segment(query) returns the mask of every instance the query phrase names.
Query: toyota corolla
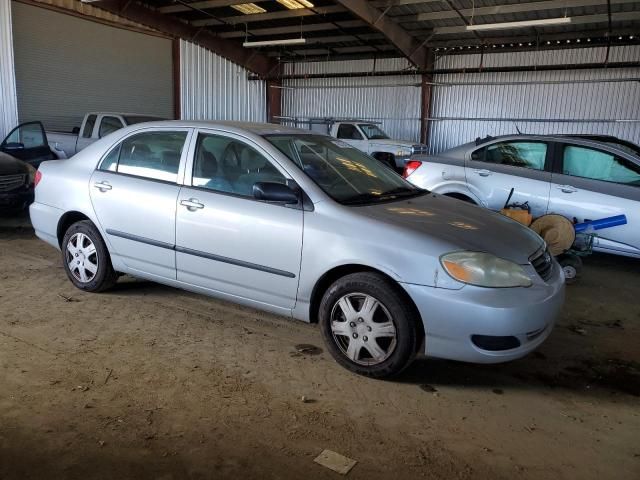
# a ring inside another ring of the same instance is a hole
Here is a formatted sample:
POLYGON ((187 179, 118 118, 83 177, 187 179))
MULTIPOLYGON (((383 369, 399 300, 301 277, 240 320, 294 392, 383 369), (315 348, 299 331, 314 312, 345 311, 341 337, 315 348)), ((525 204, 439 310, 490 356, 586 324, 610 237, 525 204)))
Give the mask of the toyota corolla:
POLYGON ((35 201, 29 209, 37 236, 62 251, 63 267, 74 286, 89 292, 102 292, 112 287, 123 273, 310 322, 318 322, 328 350, 341 365, 355 372, 373 377, 393 376, 408 366, 417 354, 478 363, 502 362, 522 357, 542 343, 550 333, 564 299, 563 273, 539 236, 508 218, 413 186, 383 164, 337 139, 277 125, 173 121, 139 124, 122 129, 96 142, 69 160, 44 162, 36 175, 35 201))

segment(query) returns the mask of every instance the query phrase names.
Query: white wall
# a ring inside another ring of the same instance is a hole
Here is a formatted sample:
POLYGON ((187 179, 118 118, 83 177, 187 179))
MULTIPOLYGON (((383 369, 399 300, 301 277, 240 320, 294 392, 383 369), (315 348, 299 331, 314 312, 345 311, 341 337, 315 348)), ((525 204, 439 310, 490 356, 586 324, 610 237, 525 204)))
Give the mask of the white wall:
POLYGON ((11 13, 11 0, 0 0, 0 142, 12 128, 16 126, 18 122, 17 99, 15 81, 15 75, 13 51, 12 26, 11 13))
POLYGON ((264 81, 249 81, 247 78, 249 71, 200 46, 180 40, 180 49, 181 118, 193 120, 227 120, 261 122, 266 122, 266 87, 264 81))

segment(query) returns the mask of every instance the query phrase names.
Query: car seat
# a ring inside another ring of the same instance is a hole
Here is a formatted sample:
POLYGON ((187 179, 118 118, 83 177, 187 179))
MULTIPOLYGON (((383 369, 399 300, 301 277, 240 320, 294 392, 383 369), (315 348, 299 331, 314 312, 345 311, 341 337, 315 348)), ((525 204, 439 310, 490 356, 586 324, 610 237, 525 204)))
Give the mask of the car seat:
POLYGON ((240 155, 240 163, 244 173, 239 177, 235 185, 236 191, 244 195, 253 196, 253 185, 257 182, 269 182, 284 183, 284 178, 270 162, 266 158, 250 148, 244 147, 240 155))

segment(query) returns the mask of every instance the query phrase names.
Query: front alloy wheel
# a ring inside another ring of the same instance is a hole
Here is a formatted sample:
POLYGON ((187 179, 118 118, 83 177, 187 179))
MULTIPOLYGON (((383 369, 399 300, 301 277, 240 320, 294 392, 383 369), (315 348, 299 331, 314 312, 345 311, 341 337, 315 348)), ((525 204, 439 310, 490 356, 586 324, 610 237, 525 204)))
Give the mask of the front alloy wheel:
POLYGON ((331 328, 335 342, 344 355, 354 362, 360 365, 376 365, 382 363, 392 354, 396 346, 396 329, 390 314, 386 308, 373 296, 362 293, 353 293, 341 297, 334 305, 331 315, 331 328))
POLYGON ((411 363, 416 353, 420 334, 419 324, 420 320, 408 297, 398 284, 381 274, 374 272, 359 272, 344 276, 335 281, 324 294, 319 307, 318 315, 321 331, 328 350, 337 362, 344 367, 356 373, 375 378, 389 377, 398 374, 411 363))

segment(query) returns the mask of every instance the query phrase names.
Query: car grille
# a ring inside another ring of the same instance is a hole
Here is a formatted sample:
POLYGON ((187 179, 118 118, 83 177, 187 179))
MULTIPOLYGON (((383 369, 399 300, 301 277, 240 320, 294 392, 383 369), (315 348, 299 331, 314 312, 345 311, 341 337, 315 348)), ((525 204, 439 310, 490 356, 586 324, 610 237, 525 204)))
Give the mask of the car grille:
POLYGON ((17 175, 10 175, 0 176, 0 192, 7 192, 13 190, 22 186, 25 184, 25 174, 19 174, 17 175))
POLYGON ((553 264, 553 260, 551 255, 547 249, 544 249, 540 254, 536 254, 531 260, 532 265, 540 277, 546 282, 551 276, 553 264))
POLYGON ((417 144, 412 146, 412 153, 416 155, 419 155, 428 154, 428 146, 426 145, 417 144))

